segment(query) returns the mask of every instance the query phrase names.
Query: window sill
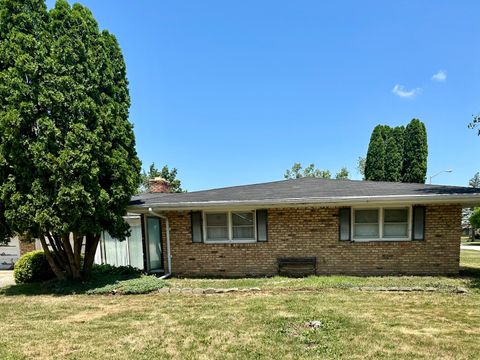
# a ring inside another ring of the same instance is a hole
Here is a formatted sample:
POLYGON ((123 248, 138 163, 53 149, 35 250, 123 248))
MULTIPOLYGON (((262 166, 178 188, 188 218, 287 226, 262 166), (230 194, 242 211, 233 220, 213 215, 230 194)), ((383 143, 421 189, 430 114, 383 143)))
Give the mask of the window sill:
POLYGON ((210 240, 206 240, 205 239, 204 244, 223 244, 227 245, 232 244, 248 244, 257 243, 257 241, 255 240, 239 240, 229 241, 231 240, 226 241, 216 240, 218 241, 210 240))
POLYGON ((374 239, 354 239, 350 241, 355 242, 360 242, 358 243, 365 242, 399 242, 412 241, 412 239, 410 238, 376 238, 374 239))

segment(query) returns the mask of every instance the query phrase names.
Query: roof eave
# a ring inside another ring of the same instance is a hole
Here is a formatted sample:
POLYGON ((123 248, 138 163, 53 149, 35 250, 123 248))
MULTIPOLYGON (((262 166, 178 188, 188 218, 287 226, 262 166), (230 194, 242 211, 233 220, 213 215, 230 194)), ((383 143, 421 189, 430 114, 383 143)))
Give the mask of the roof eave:
POLYGON ((338 206, 370 204, 410 204, 414 203, 423 204, 431 204, 440 203, 449 204, 456 203, 465 206, 471 206, 480 205, 480 194, 476 195, 461 195, 463 194, 453 195, 449 194, 441 195, 404 195, 400 196, 396 195, 384 196, 367 196, 320 198, 289 198, 277 200, 272 199, 256 200, 205 201, 195 202, 167 203, 163 202, 128 206, 128 211, 141 211, 150 208, 154 208, 157 210, 196 210, 213 208, 242 207, 263 207, 268 208, 291 207, 320 206, 338 206))

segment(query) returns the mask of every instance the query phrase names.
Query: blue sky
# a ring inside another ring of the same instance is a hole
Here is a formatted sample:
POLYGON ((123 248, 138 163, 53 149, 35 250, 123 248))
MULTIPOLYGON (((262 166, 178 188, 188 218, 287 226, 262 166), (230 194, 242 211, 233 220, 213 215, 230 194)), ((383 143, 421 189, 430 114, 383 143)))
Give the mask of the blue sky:
POLYGON ((428 175, 447 169, 454 171, 436 176, 434 183, 466 185, 475 172, 480 171, 479 153, 480 139, 467 125, 480 110, 480 28, 478 24, 480 1, 331 1, 193 1, 155 1, 81 0, 92 11, 102 29, 107 29, 117 36, 126 60, 132 101, 131 120, 134 124, 138 153, 145 167, 154 161, 159 167, 164 164, 177 168, 184 187, 190 191, 202 189, 283 179, 283 172, 295 162, 312 163, 335 172, 346 165, 354 179, 361 177, 356 171, 357 157, 365 156, 372 128, 379 123, 393 125, 407 124, 414 117, 426 123, 429 144, 428 175))

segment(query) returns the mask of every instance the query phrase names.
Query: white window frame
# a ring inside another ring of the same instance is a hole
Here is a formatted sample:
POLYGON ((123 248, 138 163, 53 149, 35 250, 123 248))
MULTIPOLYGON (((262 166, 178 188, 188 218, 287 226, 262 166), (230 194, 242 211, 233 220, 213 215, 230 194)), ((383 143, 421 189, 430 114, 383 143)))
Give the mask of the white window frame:
POLYGON ((351 239, 356 242, 362 242, 385 241, 412 241, 412 205, 406 205, 404 206, 400 205, 398 206, 374 206, 352 207, 351 210, 351 239), (355 210, 377 210, 379 213, 379 238, 355 238, 355 210), (384 220, 384 214, 385 210, 391 210, 398 209, 407 209, 407 218, 408 236, 395 238, 383 236, 384 220))
POLYGON ((203 228, 204 242, 211 244, 218 244, 241 243, 253 243, 257 242, 256 210, 244 209, 238 210, 229 210, 221 211, 223 210, 213 211, 203 211, 203 228), (254 239, 233 239, 233 230, 232 213, 238 213, 240 212, 249 212, 253 213, 253 227, 254 239), (221 214, 227 214, 228 239, 218 239, 212 240, 207 238, 207 214, 221 214))

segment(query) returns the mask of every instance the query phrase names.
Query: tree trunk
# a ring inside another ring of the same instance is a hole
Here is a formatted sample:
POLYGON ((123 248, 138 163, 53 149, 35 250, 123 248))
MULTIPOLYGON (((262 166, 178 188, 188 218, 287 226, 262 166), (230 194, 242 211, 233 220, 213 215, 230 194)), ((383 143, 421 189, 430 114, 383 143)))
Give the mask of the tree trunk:
POLYGON ((100 235, 88 234, 86 236, 85 254, 84 256, 83 273, 87 274, 91 271, 93 264, 96 251, 100 237, 100 235))
POLYGON ((39 236, 46 257, 49 264, 52 270, 56 276, 59 280, 65 280, 66 278, 65 274, 58 266, 49 249, 44 236, 39 236))
POLYGON ((73 280, 77 280, 81 279, 80 257, 78 260, 78 264, 77 262, 74 255, 70 241, 70 234, 64 234, 66 235, 62 235, 62 242, 63 244, 68 258, 69 264, 71 271, 71 276, 73 280))
POLYGON ((79 236, 79 235, 74 233, 73 236, 74 245, 74 249, 73 249, 75 265, 78 269, 79 274, 81 275, 82 264, 81 263, 81 252, 83 240, 83 236, 79 236))

